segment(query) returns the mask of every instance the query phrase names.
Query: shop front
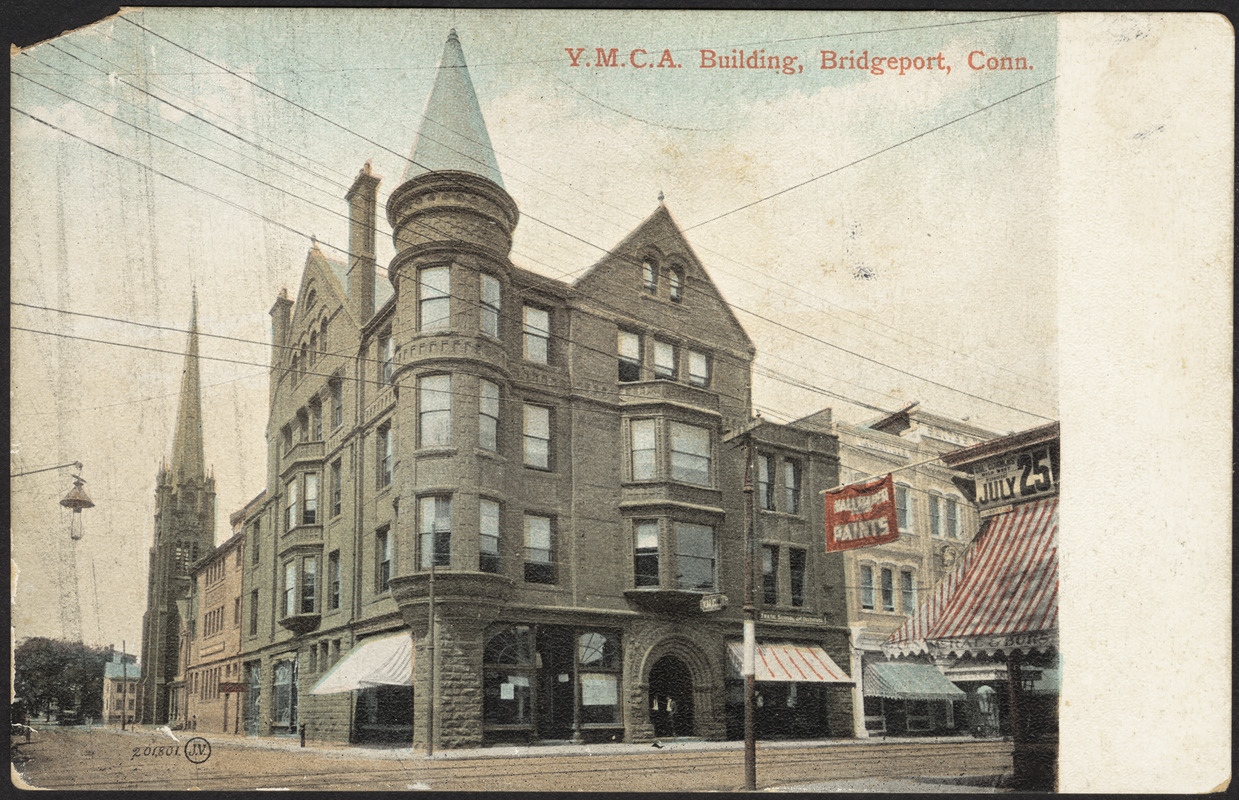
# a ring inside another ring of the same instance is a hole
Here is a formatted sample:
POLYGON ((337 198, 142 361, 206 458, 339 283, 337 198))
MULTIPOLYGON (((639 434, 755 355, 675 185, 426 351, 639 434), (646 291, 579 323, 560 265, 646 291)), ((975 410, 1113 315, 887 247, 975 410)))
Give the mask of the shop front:
POLYGON ((883 662, 866 665, 863 675, 863 692, 867 722, 870 732, 888 736, 955 735, 967 730, 963 724, 965 693, 946 678, 934 664, 911 662, 883 662))
MULTIPOLYGON (((799 643, 762 643, 757 646, 755 662, 755 737, 760 740, 818 739, 831 736, 830 691, 849 691, 853 682, 820 645, 799 643)), ((727 644, 729 664, 727 719, 728 739, 744 739, 744 683, 742 672, 744 658, 743 643, 732 641, 727 644)))
POLYGON ((349 740, 358 743, 410 743, 413 738, 413 644, 410 632, 406 630, 377 635, 362 640, 323 676, 309 692, 315 696, 350 693, 354 702, 349 740))

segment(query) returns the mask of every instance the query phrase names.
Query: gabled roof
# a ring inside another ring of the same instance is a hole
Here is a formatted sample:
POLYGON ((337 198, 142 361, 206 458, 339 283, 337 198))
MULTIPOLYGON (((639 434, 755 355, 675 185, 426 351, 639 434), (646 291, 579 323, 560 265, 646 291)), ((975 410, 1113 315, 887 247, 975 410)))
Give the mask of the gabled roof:
MULTIPOLYGON (((312 277, 311 268, 312 264, 322 275, 346 313, 353 319, 353 310, 348 301, 347 290, 348 264, 342 261, 326 256, 315 242, 307 255, 306 264, 302 275, 301 284, 294 313, 294 328, 301 320, 306 288, 312 277)), ((381 309, 394 294, 394 288, 386 277, 376 274, 375 279, 374 299, 376 309, 381 309)))
POLYGON ((581 298, 593 298, 605 305, 613 304, 614 298, 608 297, 606 292, 591 293, 602 280, 602 275, 616 269, 634 269, 643 251, 654 250, 666 257, 677 260, 685 266, 684 282, 696 292, 701 292, 717 302, 731 322, 740 344, 740 349, 755 350, 753 343, 736 316, 729 303, 725 300, 664 203, 660 202, 654 212, 572 284, 581 298))
POLYGON ((469 74, 462 48, 454 28, 447 39, 432 88, 403 179, 407 181, 426 172, 446 170, 466 171, 480 176, 504 187, 487 130, 469 74))

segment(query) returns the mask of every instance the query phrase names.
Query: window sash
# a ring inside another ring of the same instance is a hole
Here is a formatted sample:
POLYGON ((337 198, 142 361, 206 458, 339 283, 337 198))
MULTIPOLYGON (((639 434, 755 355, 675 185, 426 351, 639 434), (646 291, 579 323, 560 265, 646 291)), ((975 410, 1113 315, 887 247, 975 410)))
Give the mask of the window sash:
POLYGON ((630 423, 632 480, 637 481, 655 480, 656 476, 656 429, 655 420, 651 419, 635 420, 630 423))
POLYGON ((883 610, 892 613, 895 609, 893 587, 893 572, 889 569, 883 568, 881 571, 881 589, 883 610))
POLYGON ((789 567, 791 583, 791 605, 799 607, 804 605, 804 592, 806 572, 806 564, 807 554, 805 550, 796 548, 789 548, 789 567))
POLYGON ((530 306, 525 306, 523 315, 524 323, 524 359, 537 363, 546 364, 548 360, 550 332, 548 311, 530 306))
POLYGON ((286 529, 291 530, 297 526, 298 488, 298 480, 295 478, 287 484, 286 529))
POLYGON ((682 300, 683 280, 683 274, 681 270, 673 268, 670 272, 670 299, 674 302, 679 302, 682 300))
POLYGON ((332 517, 340 516, 342 508, 342 461, 337 461, 332 464, 331 471, 331 489, 332 517))
POLYGON ((652 293, 656 292, 657 286, 657 268, 651 260, 644 260, 642 266, 642 275, 643 287, 647 292, 652 293))
POLYGON ((552 520, 548 517, 526 515, 524 536, 525 556, 525 578, 526 582, 553 583, 552 520))
POLYGON ((952 498, 946 498, 945 505, 946 535, 952 538, 959 538, 960 534, 960 522, 959 508, 957 502, 952 498))
POLYGON ((861 566, 861 605, 863 609, 870 610, 874 610, 875 606, 874 583, 873 571, 872 567, 866 566, 861 566))
POLYGON ((672 422, 670 426, 672 479, 700 486, 711 486, 711 477, 710 433, 708 429, 681 423, 672 422))
POLYGON ((317 473, 307 473, 305 476, 305 498, 303 514, 303 524, 308 525, 313 525, 317 523, 318 496, 318 477, 317 473))
POLYGON ((528 466, 544 469, 549 469, 550 440, 550 408, 525 404, 524 409, 524 463, 528 466))
POLYGON ((916 608, 915 589, 913 574, 908 571, 901 572, 901 590, 903 607, 904 613, 909 614, 913 612, 916 608))
POLYGON ((898 528, 902 531, 906 531, 910 529, 911 525, 911 516, 910 493, 909 489, 904 486, 897 485, 895 498, 896 500, 897 522, 898 528))
POLYGON ((778 549, 774 546, 762 546, 762 558, 763 602, 767 604, 777 604, 777 579, 778 549))
POLYGON ((341 568, 339 551, 334 551, 329 554, 328 567, 329 596, 328 609, 337 609, 340 607, 341 591, 341 568))
POLYGON ((301 613, 313 613, 316 605, 317 583, 317 558, 307 558, 303 560, 301 608, 301 613))
POLYGON ((379 457, 379 466, 378 475, 380 487, 388 486, 392 483, 393 475, 392 470, 393 466, 392 437, 390 425, 386 425, 379 429, 377 446, 379 457))
POLYGON ((801 480, 801 472, 799 462, 789 460, 784 463, 785 491, 785 512, 793 514, 798 514, 800 510, 801 480))
POLYGON ((420 331, 450 327, 450 267, 434 267, 422 269, 419 274, 420 309, 420 331))
POLYGON ((716 585, 715 562, 715 537, 713 528, 706 526, 679 523, 676 527, 677 553, 677 584, 679 589, 691 591, 713 591, 716 585))
POLYGON ((940 506, 941 499, 935 495, 930 495, 928 499, 929 501, 929 516, 930 532, 932 536, 939 537, 942 535, 940 506))
POLYGON ((420 498, 420 543, 421 569, 428 569, 432 564, 436 567, 450 567, 450 540, 452 524, 451 517, 451 496, 428 496, 420 498))
POLYGON ((391 539, 389 531, 380 531, 376 537, 376 556, 378 560, 376 574, 377 591, 385 591, 389 588, 392 568, 392 560, 391 539))
POLYGON ((389 332, 383 334, 379 341, 380 359, 381 357, 381 384, 386 385, 391 383, 393 369, 394 353, 394 340, 389 332))
POLYGON ((659 525, 657 521, 642 521, 634 524, 634 549, 635 553, 634 562, 635 586, 659 586, 661 582, 659 571, 659 525))
POLYGON ((432 375, 419 378, 420 411, 419 418, 420 448, 451 446, 451 375, 432 375))
POLYGON ((618 334, 618 351, 619 365, 618 380, 622 382, 640 381, 641 357, 641 338, 639 334, 621 330, 618 334))
POLYGON ((708 387, 710 380, 710 371, 708 358, 705 354, 694 351, 689 351, 689 380, 690 384, 698 387, 708 387))
POLYGON ((490 381, 480 380, 479 405, 479 447, 497 453, 497 439, 500 403, 499 387, 490 381))
POLYGON ((487 500, 480 500, 480 519, 479 525, 480 541, 479 548, 480 554, 480 570, 490 572, 500 572, 500 506, 498 502, 487 500))
POLYGON ((674 379, 676 370, 675 346, 666 342, 655 340, 654 347, 654 370, 655 378, 668 379, 674 379))
POLYGON ((501 287, 500 281, 492 276, 482 273, 481 278, 482 321, 482 332, 499 339, 500 333, 501 287))
POLYGON ((285 564, 284 601, 284 616, 288 617, 293 615, 295 607, 296 583, 296 567, 295 562, 290 561, 285 564))
POLYGON ((332 422, 333 428, 341 427, 343 418, 342 405, 342 383, 336 378, 330 385, 332 412, 332 422))
POLYGON ((773 457, 764 455, 758 455, 758 496, 761 509, 774 510, 774 497, 771 472, 773 471, 773 457))

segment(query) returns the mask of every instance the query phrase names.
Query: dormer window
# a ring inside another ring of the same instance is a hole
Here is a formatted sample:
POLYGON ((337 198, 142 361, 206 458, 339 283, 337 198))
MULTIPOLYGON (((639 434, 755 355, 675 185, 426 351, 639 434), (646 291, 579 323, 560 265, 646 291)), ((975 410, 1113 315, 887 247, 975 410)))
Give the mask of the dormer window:
POLYGON ((657 269, 655 264, 651 260, 647 259, 642 262, 642 268, 643 286, 645 291, 651 294, 655 294, 657 290, 657 269))

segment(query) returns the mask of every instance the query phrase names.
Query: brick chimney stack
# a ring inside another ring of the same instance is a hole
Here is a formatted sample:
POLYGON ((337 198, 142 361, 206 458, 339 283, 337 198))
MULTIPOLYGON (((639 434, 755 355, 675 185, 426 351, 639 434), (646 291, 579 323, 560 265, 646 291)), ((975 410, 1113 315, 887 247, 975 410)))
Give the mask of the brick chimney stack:
POLYGON ((381 178, 372 174, 371 165, 368 160, 346 195, 349 206, 350 229, 349 234, 349 262, 347 282, 348 298, 360 325, 364 326, 374 314, 375 290, 376 208, 377 189, 381 178))

